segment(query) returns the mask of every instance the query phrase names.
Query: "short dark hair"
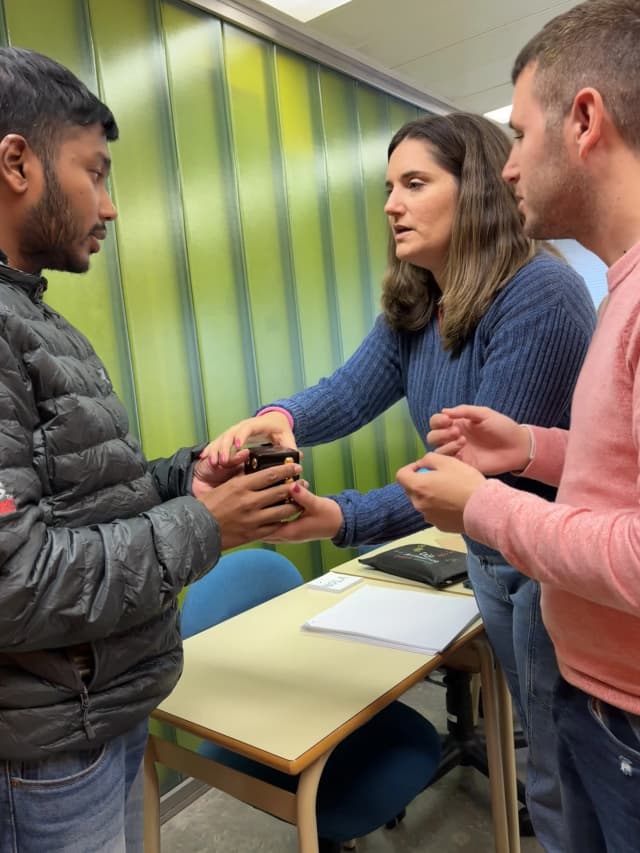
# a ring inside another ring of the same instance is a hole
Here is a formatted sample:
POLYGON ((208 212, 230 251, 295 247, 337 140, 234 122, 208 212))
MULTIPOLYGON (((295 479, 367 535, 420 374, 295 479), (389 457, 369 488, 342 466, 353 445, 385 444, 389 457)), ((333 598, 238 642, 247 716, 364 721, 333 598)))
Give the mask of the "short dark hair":
POLYGON ((534 81, 535 91, 541 103, 550 113, 550 121, 555 122, 568 114, 576 94, 582 87, 592 87, 598 90, 618 132, 628 145, 636 149, 640 148, 640 83, 638 79, 638 68, 640 61, 640 0, 587 0, 551 20, 526 44, 517 57, 512 70, 512 80, 514 85, 525 67, 535 64, 534 81))
POLYGON ((101 123, 108 141, 118 139, 118 128, 112 112, 68 69, 52 59, 34 51, 13 47, 0 47, 0 139, 11 133, 23 136, 39 157, 50 158, 66 131, 74 127, 86 127, 101 123))

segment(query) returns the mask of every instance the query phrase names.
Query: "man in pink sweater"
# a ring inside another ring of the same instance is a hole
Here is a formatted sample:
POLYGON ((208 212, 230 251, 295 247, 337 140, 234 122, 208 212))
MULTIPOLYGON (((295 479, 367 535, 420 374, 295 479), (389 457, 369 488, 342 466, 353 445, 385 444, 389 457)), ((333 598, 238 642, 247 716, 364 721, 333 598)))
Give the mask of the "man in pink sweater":
POLYGON ((554 643, 562 676, 555 695, 554 713, 560 740, 560 767, 567 850, 577 853, 637 853, 640 849, 640 76, 640 0, 589 0, 550 21, 522 50, 512 71, 515 87, 511 122, 516 139, 503 175, 515 188, 528 235, 538 238, 574 237, 608 264, 608 297, 575 390, 569 431, 522 426, 488 409, 463 405, 432 416, 428 442, 440 449, 398 472, 398 479, 425 518, 446 530, 459 530, 503 553, 512 565, 541 582, 543 619, 554 643), (555 504, 484 476, 512 470, 559 487, 555 504))

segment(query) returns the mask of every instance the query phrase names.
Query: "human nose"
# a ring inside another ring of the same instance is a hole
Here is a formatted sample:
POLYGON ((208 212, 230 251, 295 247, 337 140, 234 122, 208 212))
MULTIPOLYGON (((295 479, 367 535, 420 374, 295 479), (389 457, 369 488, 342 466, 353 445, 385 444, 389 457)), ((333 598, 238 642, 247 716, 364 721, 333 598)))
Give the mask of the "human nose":
POLYGON ((402 212, 404 208, 404 206, 396 189, 392 189, 388 194, 384 209, 385 214, 390 215, 398 214, 402 212))
POLYGON ((100 217, 102 221, 112 221, 116 219, 117 215, 117 210, 115 207, 109 194, 105 188, 101 196, 100 203, 100 217))
POLYGON ((505 181, 509 183, 517 183, 519 176, 519 170, 516 159, 514 155, 514 149, 512 149, 508 159, 503 168, 502 172, 502 176, 505 181))

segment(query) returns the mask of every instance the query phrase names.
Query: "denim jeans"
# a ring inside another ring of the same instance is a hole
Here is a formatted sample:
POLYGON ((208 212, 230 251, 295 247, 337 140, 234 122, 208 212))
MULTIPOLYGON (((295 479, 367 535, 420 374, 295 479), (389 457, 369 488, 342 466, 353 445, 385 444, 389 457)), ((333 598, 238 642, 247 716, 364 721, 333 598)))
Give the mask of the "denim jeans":
POLYGON ((128 732, 92 751, 55 754, 41 761, 0 761, 0 853, 123 853, 143 853, 143 776, 142 761, 147 738, 147 720, 128 732))
POLYGON ((640 848, 640 718, 592 697, 561 680, 555 693, 553 714, 558 728, 560 773, 567 853, 637 853, 640 848))
POLYGON ((557 755, 557 737, 552 716, 553 694, 559 675, 554 649, 541 619, 539 584, 526 577, 508 564, 468 553, 468 571, 489 640, 503 671, 528 744, 526 783, 527 806, 538 841, 548 853, 561 853, 564 849, 560 790, 557 755))

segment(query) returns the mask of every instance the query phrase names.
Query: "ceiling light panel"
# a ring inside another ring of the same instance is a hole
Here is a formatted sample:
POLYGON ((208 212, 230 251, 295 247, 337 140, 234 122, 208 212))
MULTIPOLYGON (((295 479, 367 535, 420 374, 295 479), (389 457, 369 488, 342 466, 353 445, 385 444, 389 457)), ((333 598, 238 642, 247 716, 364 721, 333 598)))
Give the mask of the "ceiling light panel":
POLYGON ((282 12, 303 22, 306 22, 315 18, 324 13, 346 4, 349 0, 261 0, 266 4, 282 12))
POLYGON ((485 113, 484 116, 500 124, 508 124, 510 119, 512 108, 512 103, 505 106, 485 113))

